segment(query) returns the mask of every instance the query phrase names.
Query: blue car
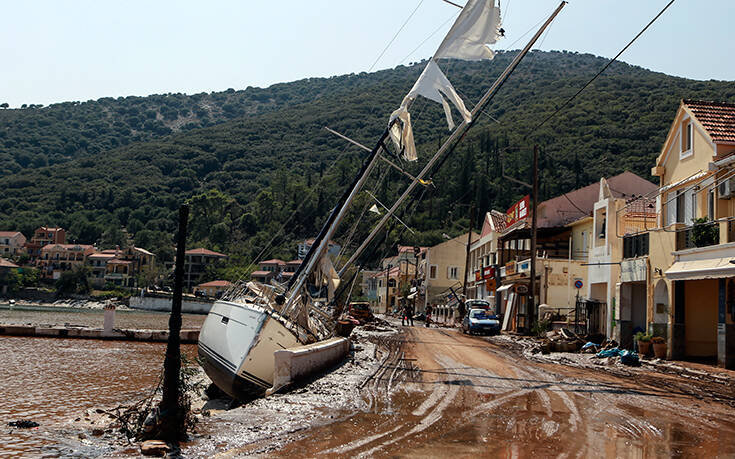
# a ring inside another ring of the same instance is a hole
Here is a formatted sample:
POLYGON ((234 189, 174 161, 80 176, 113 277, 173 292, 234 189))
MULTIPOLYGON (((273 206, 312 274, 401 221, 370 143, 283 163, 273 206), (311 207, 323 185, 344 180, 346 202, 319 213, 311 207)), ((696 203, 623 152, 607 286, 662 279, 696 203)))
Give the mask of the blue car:
POLYGON ((501 327, 499 319, 489 311, 485 309, 470 309, 469 311, 462 321, 462 331, 466 334, 483 334, 490 335, 499 333, 501 327))

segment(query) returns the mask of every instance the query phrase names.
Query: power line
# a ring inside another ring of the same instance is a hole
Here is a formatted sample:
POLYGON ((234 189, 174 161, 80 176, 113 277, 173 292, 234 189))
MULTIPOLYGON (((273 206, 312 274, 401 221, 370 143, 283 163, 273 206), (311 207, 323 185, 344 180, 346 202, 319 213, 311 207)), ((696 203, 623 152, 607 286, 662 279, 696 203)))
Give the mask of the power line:
POLYGON ((549 116, 531 130, 530 132, 535 132, 560 112, 573 100, 580 94, 596 79, 614 62, 651 26, 676 0, 671 0, 622 50, 603 66, 597 74, 596 74, 572 96, 569 98, 549 116))
POLYGON ((412 12, 398 30, 371 66, 368 72, 372 71, 375 66, 385 53, 394 41, 416 12, 424 1, 425 0, 421 0, 412 12))

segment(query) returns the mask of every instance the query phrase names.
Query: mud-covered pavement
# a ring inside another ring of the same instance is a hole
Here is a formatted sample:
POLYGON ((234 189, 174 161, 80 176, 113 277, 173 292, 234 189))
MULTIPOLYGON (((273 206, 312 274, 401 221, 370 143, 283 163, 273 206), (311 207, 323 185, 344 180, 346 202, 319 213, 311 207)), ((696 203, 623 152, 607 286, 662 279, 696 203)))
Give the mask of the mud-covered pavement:
POLYGON ((633 378, 595 370, 526 359, 518 350, 477 337, 466 336, 455 330, 418 327, 404 328, 400 334, 378 334, 369 338, 384 350, 373 349, 364 334, 358 341, 362 362, 348 362, 331 375, 294 392, 257 401, 234 410, 213 414, 203 422, 201 436, 184 452, 188 456, 240 457, 250 455, 308 457, 316 456, 351 457, 391 456, 414 457, 480 456, 525 457, 735 457, 735 421, 731 406, 681 389, 676 377, 648 372, 645 378, 633 378))

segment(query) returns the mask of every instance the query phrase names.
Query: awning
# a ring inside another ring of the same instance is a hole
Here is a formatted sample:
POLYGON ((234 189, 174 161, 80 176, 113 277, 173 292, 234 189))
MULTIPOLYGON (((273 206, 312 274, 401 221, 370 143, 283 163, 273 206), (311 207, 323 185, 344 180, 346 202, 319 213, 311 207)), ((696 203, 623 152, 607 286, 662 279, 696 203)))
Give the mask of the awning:
POLYGON ((507 284, 509 285, 504 285, 497 289, 496 291, 496 295, 500 294, 509 289, 513 287, 513 284, 507 284))
POLYGON ((714 258, 702 260, 686 261, 679 261, 674 263, 670 269, 665 272, 666 277, 671 280, 691 280, 712 279, 730 277, 735 277, 735 264, 730 263, 731 257, 725 258, 714 258))

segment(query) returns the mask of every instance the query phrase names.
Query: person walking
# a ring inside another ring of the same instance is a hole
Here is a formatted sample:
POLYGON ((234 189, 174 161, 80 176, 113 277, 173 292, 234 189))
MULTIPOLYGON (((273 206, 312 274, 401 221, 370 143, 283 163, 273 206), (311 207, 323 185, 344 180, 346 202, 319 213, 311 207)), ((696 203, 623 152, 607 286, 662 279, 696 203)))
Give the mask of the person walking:
POLYGON ((413 324, 413 316, 410 305, 408 303, 404 303, 403 307, 402 316, 402 325, 405 326, 407 325, 412 326, 413 324))
POLYGON ((431 321, 431 317, 432 309, 431 305, 427 305, 425 312, 426 316, 425 321, 425 325, 426 327, 430 327, 431 321))

